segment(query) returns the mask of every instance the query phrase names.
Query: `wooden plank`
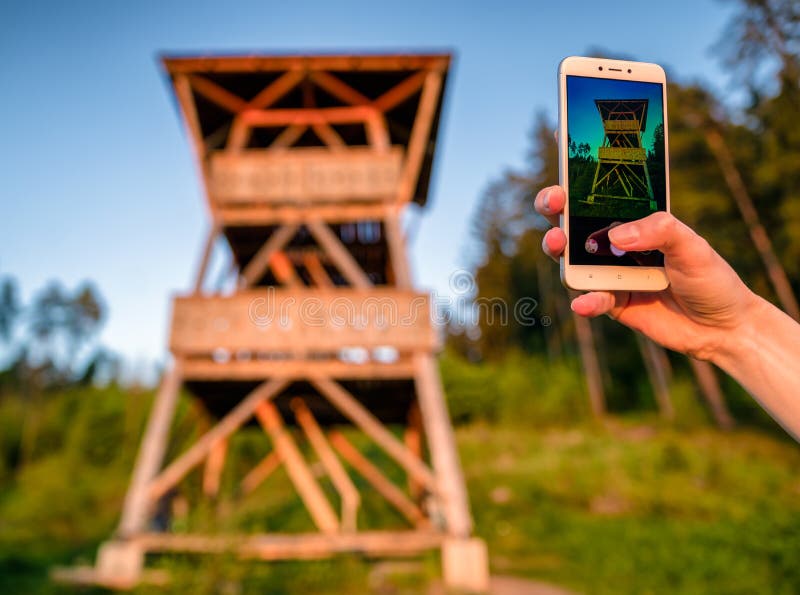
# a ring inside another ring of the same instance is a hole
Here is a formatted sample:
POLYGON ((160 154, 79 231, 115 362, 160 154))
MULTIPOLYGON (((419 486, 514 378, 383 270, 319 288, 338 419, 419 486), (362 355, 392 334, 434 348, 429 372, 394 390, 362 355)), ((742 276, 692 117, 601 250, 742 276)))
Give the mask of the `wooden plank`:
MULTIPOLYGON (((233 153, 225 151, 212 153, 210 160, 210 194, 215 205, 257 203, 264 204, 275 203, 373 200, 388 200, 395 197, 400 185, 402 170, 402 149, 397 147, 378 152, 371 148, 361 147, 338 151, 317 147, 303 147, 285 151, 251 149, 233 153)), ((329 137, 331 143, 340 142, 329 137)))
POLYGON ((331 506, 320 487, 290 434, 285 428, 279 413, 274 404, 262 401, 258 405, 255 413, 261 425, 270 436, 274 447, 284 464, 290 478, 316 525, 323 533, 336 533, 339 529, 339 522, 331 506))
POLYGON ((420 71, 410 76, 394 87, 387 91, 373 102, 373 106, 383 112, 389 111, 406 100, 422 88, 427 75, 427 71, 420 71))
MULTIPOLYGON (((188 133, 196 170, 199 174, 201 191, 207 196, 210 188, 209 171, 207 166, 205 144, 190 84, 187 75, 177 75, 173 83, 184 126, 188 133)), ((212 221, 214 218, 214 205, 209 203, 212 221)))
POLYGON ((204 77, 197 75, 189 75, 189 81, 193 90, 218 106, 234 114, 245 109, 248 105, 245 100, 204 77))
POLYGON ((247 125, 258 127, 274 127, 294 125, 339 124, 347 124, 366 123, 373 117, 381 112, 370 106, 349 106, 347 107, 310 108, 290 108, 263 110, 247 109, 239 114, 247 125))
POLYGON ((221 223, 227 227, 247 227, 295 223, 300 224, 312 217, 331 223, 351 222, 355 220, 379 220, 388 214, 392 208, 392 203, 373 201, 369 202, 323 202, 310 204, 295 202, 291 203, 255 204, 220 204, 217 208, 217 214, 221 223))
POLYGON ((321 141, 325 143, 330 149, 336 150, 345 148, 345 143, 339 134, 328 124, 314 124, 312 128, 321 141))
POLYGON ((280 99, 302 81, 305 76, 303 72, 295 71, 291 71, 285 73, 266 87, 248 102, 247 109, 266 109, 280 99))
POLYGON ((207 234, 202 254, 195 277, 194 290, 195 295, 201 293, 203 284, 206 277, 210 258, 216 241, 218 237, 220 228, 217 224, 212 224, 207 234))
POLYGON ((302 263, 309 274, 315 286, 322 288, 333 288, 334 286, 331 279, 321 262, 318 253, 310 251, 305 251, 302 255, 302 263))
POLYGON ((241 490, 242 494, 247 495, 251 493, 276 470, 280 466, 281 462, 280 456, 278 455, 277 451, 273 450, 260 461, 254 468, 250 470, 241 482, 241 490))
POLYGON ((287 386, 289 381, 283 378, 273 378, 258 386, 211 429, 207 432, 192 446, 169 465, 155 478, 148 484, 149 500, 155 501, 175 485, 192 469, 205 459, 213 446, 217 441, 227 438, 252 417, 258 404, 264 401, 271 399, 287 386))
POLYGON ((430 351, 436 348, 438 340, 430 319, 430 302, 427 294, 385 287, 373 287, 369 292, 352 288, 318 289, 305 287, 290 290, 272 287, 243 290, 228 296, 211 295, 178 297, 174 300, 170 344, 173 353, 183 356, 209 356, 217 350, 228 350, 232 354, 242 351, 254 353, 285 352, 295 350, 337 354, 344 347, 362 347, 366 349, 391 346, 401 353, 420 350, 430 351))
POLYGON ((418 353, 413 356, 417 366, 416 390, 436 479, 448 534, 454 537, 469 537, 472 530, 472 523, 464 478, 462 473, 454 436, 435 359, 432 354, 418 353))
POLYGON ((342 274, 353 287, 361 289, 367 289, 373 286, 372 282, 349 251, 326 223, 320 220, 312 219, 306 222, 306 226, 320 246, 327 254, 342 274))
POLYGON ((283 149, 290 148, 293 144, 299 140, 308 128, 308 126, 292 125, 283 130, 272 142, 269 147, 270 150, 283 149))
POLYGON ((418 458, 399 440, 369 411, 353 396, 336 382, 328 378, 310 376, 309 380, 312 385, 336 407, 343 415, 349 419, 377 444, 408 473, 418 479, 432 492, 437 492, 437 484, 433 474, 424 462, 418 458))
POLYGON ((444 536, 432 531, 408 530, 404 531, 378 531, 330 534, 313 533, 301 534, 220 535, 148 533, 137 536, 136 541, 148 552, 222 553, 234 551, 245 557, 257 558, 266 560, 307 559, 319 559, 342 553, 355 552, 371 556, 418 555, 424 551, 440 547, 444 536))
POLYGON ((140 446, 131 480, 124 500, 122 516, 117 532, 124 537, 137 533, 146 527, 150 511, 150 500, 148 496, 148 486, 158 472, 162 464, 166 449, 169 432, 183 378, 179 359, 165 374, 154 402, 140 446))
POLYGON ((322 71, 311 72, 309 76, 312 81, 331 95, 350 105, 371 105, 370 99, 363 95, 363 94, 330 73, 322 71))
POLYGON ((228 441, 222 438, 213 444, 207 457, 203 472, 203 478, 202 482, 203 492, 210 497, 216 497, 219 491, 221 478, 227 451, 228 441))
POLYGON ((225 362, 215 362, 209 357, 202 359, 189 358, 184 364, 184 376, 188 380, 259 380, 281 374, 294 377, 303 377, 312 366, 316 373, 334 378, 347 379, 369 379, 373 380, 400 379, 412 379, 414 374, 414 368, 410 356, 401 353, 397 361, 392 363, 369 362, 356 364, 341 361, 335 358, 323 360, 316 357, 312 360, 302 358, 266 360, 253 358, 244 361, 235 359, 225 362))
MULTIPOLYGON (((421 413, 418 403, 414 401, 409 409, 407 426, 404 430, 404 442, 407 448, 420 460, 424 460, 423 435, 423 431, 421 413)), ((415 501, 419 501, 423 494, 423 488, 413 476, 408 475, 408 489, 411 496, 415 501)))
POLYGON ((298 275, 292 262, 284 252, 279 250, 274 252, 270 257, 269 265, 277 281, 282 285, 289 288, 297 288, 304 285, 298 275))
POLYGON ((269 267, 271 258, 276 252, 280 250, 293 238, 297 232, 298 228, 297 224, 289 224, 276 229, 249 262, 242 272, 241 277, 244 286, 251 286, 258 282, 264 275, 269 267))
POLYGON ((386 153, 390 148, 390 139, 387 122, 383 116, 377 113, 369 119, 366 125, 366 131, 369 143, 377 152, 386 153))
POLYGON ((379 71, 403 71, 425 69, 446 70, 450 62, 450 54, 440 54, 326 55, 281 55, 211 56, 179 57, 166 57, 161 60, 169 74, 220 72, 269 72, 292 71, 354 71, 358 72, 379 71))
POLYGON ((225 149, 226 153, 237 154, 246 147, 250 139, 252 127, 244 121, 238 114, 232 121, 230 131, 225 149))
POLYGON ((395 284, 401 288, 412 288, 412 282, 410 268, 404 235, 400 221, 399 214, 395 212, 388 215, 383 221, 392 270, 394 276, 395 284))
POLYGON ((374 465, 367 459, 340 433, 334 430, 328 433, 330 441, 345 460, 374 487, 376 491, 398 510, 412 525, 419 527, 429 527, 429 521, 418 507, 374 465))
POLYGON ((301 398, 296 398, 291 401, 291 406, 298 424, 304 432, 340 496, 342 504, 342 518, 341 527, 343 531, 352 532, 356 530, 358 509, 360 504, 360 497, 358 491, 336 455, 310 410, 301 398))
MULTIPOLYGON (((277 101, 304 79, 304 74, 300 72, 287 72, 274 81, 257 94, 254 98, 237 110, 237 115, 233 122, 226 149, 232 152, 237 152, 245 148, 249 140, 252 127, 238 113, 250 109, 265 109, 277 101)), ((295 129, 281 142, 285 142, 292 138, 291 144, 301 136, 305 128, 299 131, 295 129)))
POLYGON ((427 149, 433 122, 442 87, 442 73, 434 71, 426 74, 419 105, 412 130, 406 154, 406 161, 398 193, 398 200, 402 205, 413 199, 421 168, 427 149))

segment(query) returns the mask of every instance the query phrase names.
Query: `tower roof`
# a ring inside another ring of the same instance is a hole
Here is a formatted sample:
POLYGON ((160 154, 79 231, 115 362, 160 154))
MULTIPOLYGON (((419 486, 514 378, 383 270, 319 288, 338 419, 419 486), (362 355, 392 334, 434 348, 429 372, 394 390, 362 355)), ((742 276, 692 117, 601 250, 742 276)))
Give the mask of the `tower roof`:
MULTIPOLYGON (((379 111, 385 119, 390 144, 408 149, 414 122, 420 108, 425 75, 434 70, 446 77, 452 56, 445 53, 416 54, 244 55, 164 56, 162 63, 175 89, 177 100, 199 158, 204 159, 212 152, 226 148, 236 133, 235 119, 249 110, 250 116, 261 117, 246 137, 242 149, 268 148, 282 132, 262 115, 267 111, 279 111, 282 118, 310 107, 326 110, 342 108, 342 113, 361 107, 379 111), (181 90, 178 80, 186 81, 181 90)), ((424 143, 422 160, 410 200, 422 205, 426 204, 443 98, 441 91, 436 99, 433 121, 424 143)), ((368 144, 369 130, 355 123, 344 121, 333 125, 334 132, 348 147, 368 144)), ((300 147, 323 146, 325 141, 308 128, 292 145, 300 147)))

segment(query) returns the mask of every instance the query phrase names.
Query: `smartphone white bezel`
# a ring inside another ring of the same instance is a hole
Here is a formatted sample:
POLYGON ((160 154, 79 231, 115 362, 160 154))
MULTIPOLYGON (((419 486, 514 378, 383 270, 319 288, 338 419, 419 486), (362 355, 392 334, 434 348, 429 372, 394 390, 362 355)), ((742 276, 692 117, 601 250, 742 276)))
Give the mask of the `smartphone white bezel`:
MULTIPOLYGON (((569 239, 569 191, 567 175, 568 145, 566 82, 568 75, 608 79, 660 83, 662 87, 663 115, 665 150, 666 210, 670 211, 668 139, 666 77, 663 68, 656 64, 640 62, 571 56, 566 58, 560 63, 558 73, 559 89, 558 130, 557 134, 559 153, 559 182, 566 192, 567 200, 560 220, 563 231, 569 239)), ((663 267, 580 265, 569 264, 569 241, 560 260, 561 278, 565 286, 577 290, 606 290, 657 291, 665 289, 669 284, 663 267)))

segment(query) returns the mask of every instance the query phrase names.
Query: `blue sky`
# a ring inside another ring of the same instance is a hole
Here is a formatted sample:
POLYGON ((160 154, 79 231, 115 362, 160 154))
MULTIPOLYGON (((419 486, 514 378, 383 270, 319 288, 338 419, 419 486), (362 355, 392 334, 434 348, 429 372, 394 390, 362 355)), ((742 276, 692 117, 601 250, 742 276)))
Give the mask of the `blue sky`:
POLYGON ((556 119, 556 68, 563 56, 587 54, 591 49, 662 64, 670 75, 685 81, 699 79, 723 90, 728 81, 709 48, 718 39, 731 13, 731 4, 708 0, 645 3, 620 0, 612 5, 595 2, 317 2, 102 1, 46 2, 13 0, 0 3, 0 105, 5 116, 0 151, 0 275, 16 276, 26 298, 52 278, 72 287, 85 278, 95 280, 111 310, 101 341, 141 366, 164 357, 170 292, 187 289, 197 261, 207 221, 189 149, 156 58, 158 52, 407 50, 448 49, 456 53, 443 120, 430 203, 412 243, 415 277, 419 286, 446 292, 451 271, 467 264, 469 219, 482 188, 505 168, 523 164, 533 115, 540 111, 556 119), (625 19, 625 37, 617 36, 619 19, 625 19))
POLYGON ((593 155, 597 156, 595 150, 602 144, 604 137, 602 119, 595 103, 596 99, 644 99, 648 101, 647 117, 642 137, 642 146, 650 150, 652 146, 655 128, 663 122, 662 84, 654 83, 646 83, 630 81, 620 81, 588 77, 569 76, 567 81, 568 95, 568 132, 571 140, 577 143, 589 143, 593 155))

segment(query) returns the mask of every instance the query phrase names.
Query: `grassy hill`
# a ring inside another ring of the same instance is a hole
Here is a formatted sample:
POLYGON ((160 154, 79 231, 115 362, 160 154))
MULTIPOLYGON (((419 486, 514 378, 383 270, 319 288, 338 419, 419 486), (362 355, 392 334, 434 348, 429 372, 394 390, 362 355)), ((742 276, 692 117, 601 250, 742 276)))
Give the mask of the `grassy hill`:
MULTIPOLYGON (((602 426, 576 415, 574 424, 557 420, 572 417, 578 402, 562 395, 565 406, 559 410, 545 392, 519 395, 518 415, 493 415, 485 402, 483 416, 465 413, 462 387, 479 388, 483 372, 474 369, 472 380, 455 379, 451 371, 444 371, 456 416, 465 420, 456 430, 478 532, 489 544, 493 572, 544 580, 588 593, 800 593, 800 448, 776 433, 744 428, 724 435, 702 423, 680 423, 671 427, 641 415, 617 417, 602 426), (552 414, 532 417, 539 405, 552 414)), ((44 593, 73 592, 50 583, 46 573, 53 564, 91 563, 98 543, 109 535, 116 522, 151 393, 129 393, 114 387, 77 389, 47 396, 33 415, 15 395, 0 397, 0 593, 44 593), (27 460, 21 461, 18 446, 33 423, 37 431, 27 460)), ((375 566, 356 556, 315 563, 245 564, 228 558, 160 557, 155 564, 170 569, 174 580, 164 593, 354 593, 358 592, 425 593, 439 572, 435 555, 398 571, 375 566)), ((265 447, 260 431, 243 432, 231 448, 241 462, 226 467, 223 495, 216 506, 196 506, 175 528, 202 526, 210 531, 236 528, 305 529, 311 522, 281 473, 274 477, 250 500, 238 500, 233 489, 249 462, 257 460, 265 447)), ((169 446, 174 456, 192 439, 197 413, 186 399, 181 405, 177 420, 185 440, 169 446)), ((366 497, 360 521, 364 524, 402 524, 391 511, 366 497)), ((196 477, 186 487, 190 495, 198 489, 196 477)), ((366 452, 375 459, 381 456, 374 448, 366 452)))

